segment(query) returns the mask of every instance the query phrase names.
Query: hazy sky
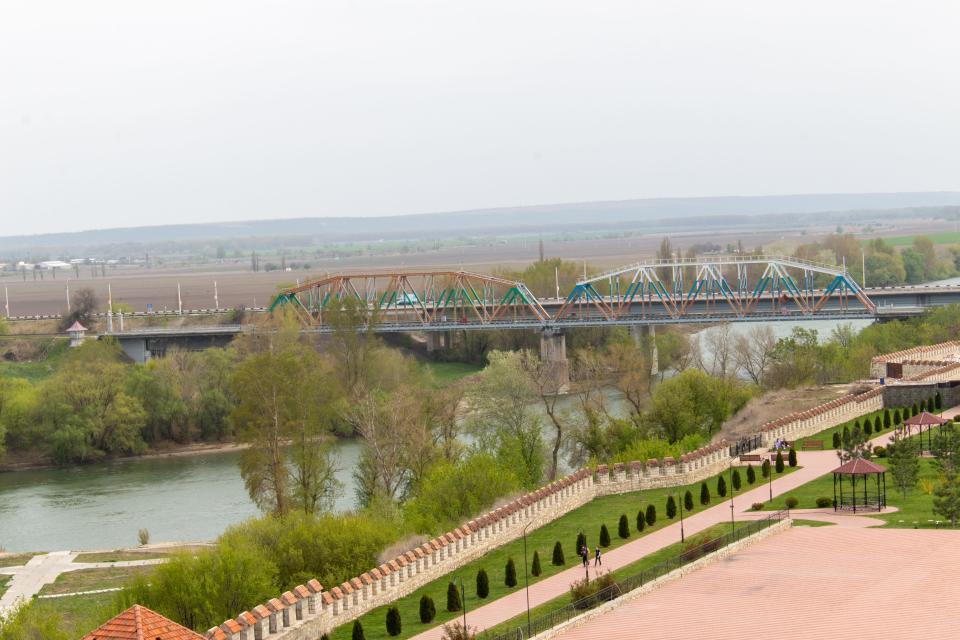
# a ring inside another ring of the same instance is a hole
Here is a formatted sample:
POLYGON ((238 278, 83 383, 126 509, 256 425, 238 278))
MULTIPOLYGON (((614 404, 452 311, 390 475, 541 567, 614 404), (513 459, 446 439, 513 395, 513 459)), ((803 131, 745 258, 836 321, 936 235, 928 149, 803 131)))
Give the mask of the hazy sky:
POLYGON ((163 2, 0 0, 0 235, 146 224, 301 216, 394 214, 511 205, 642 197, 959 189, 960 170, 959 2, 944 1, 618 1, 508 0, 227 2, 167 0, 163 2))

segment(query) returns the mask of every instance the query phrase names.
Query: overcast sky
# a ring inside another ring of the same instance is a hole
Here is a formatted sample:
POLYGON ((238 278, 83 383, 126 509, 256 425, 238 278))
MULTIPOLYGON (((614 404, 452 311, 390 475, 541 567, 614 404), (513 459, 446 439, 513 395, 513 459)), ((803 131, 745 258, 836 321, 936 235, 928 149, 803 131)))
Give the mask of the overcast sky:
POLYGON ((4 0, 0 3, 0 235, 177 222, 308 216, 395 214, 513 205, 647 197, 960 189, 960 84, 958 80, 960 3, 922 1, 618 1, 512 0, 217 2, 167 0, 163 2, 4 0))

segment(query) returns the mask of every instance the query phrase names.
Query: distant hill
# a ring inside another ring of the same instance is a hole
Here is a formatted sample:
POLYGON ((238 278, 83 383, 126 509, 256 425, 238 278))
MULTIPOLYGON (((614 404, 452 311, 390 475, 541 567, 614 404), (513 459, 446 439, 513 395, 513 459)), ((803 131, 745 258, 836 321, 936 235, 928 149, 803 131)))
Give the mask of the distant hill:
POLYGON ((664 198, 558 204, 421 214, 369 217, 327 217, 168 225, 92 230, 79 232, 0 237, 0 252, 44 251, 116 245, 143 245, 168 242, 195 242, 257 237, 269 238, 298 237, 306 240, 316 237, 325 242, 379 239, 383 238, 398 239, 448 237, 460 235, 531 233, 578 228, 599 230, 643 224, 657 230, 680 228, 694 221, 730 225, 782 222, 797 224, 796 214, 819 214, 823 216, 842 211, 847 219, 887 210, 952 207, 960 206, 960 192, 919 192, 915 193, 832 194, 689 198, 664 198))

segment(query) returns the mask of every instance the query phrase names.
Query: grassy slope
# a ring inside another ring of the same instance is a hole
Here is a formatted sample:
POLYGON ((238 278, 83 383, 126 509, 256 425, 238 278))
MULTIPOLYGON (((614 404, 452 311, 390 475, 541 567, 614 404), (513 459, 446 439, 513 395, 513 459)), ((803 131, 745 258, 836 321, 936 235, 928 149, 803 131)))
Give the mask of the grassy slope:
POLYGON ((0 557, 0 567, 20 566, 25 564, 34 556, 40 554, 31 552, 32 553, 19 553, 0 557))
POLYGON ((423 367, 431 371, 436 381, 441 384, 448 384, 457 381, 463 378, 480 372, 483 368, 472 364, 458 362, 431 362, 422 364, 423 367))
POLYGON ((68 352, 69 348, 67 340, 57 340, 50 348, 49 352, 42 358, 34 361, 14 362, 0 360, 0 376, 19 377, 35 383, 44 380, 55 372, 68 352))
MULTIPOLYGON (((665 505, 667 496, 672 492, 682 494, 688 489, 692 492, 696 511, 703 509, 699 503, 700 482, 686 487, 667 489, 658 489, 619 495, 601 497, 528 534, 527 543, 530 562, 535 551, 539 553, 543 573, 537 578, 531 577, 531 584, 572 566, 578 562, 575 545, 578 532, 583 530, 587 537, 587 543, 592 549, 597 542, 601 524, 606 524, 611 538, 610 550, 637 538, 635 527, 637 512, 651 503, 657 508, 658 520, 652 527, 646 527, 642 535, 652 532, 675 521, 665 519, 665 505), (555 567, 551 564, 553 546, 558 539, 562 545, 566 562, 565 566, 555 567), (627 514, 631 535, 626 541, 617 536, 618 521, 621 514, 627 514)), ((463 579, 468 611, 495 600, 520 587, 508 588, 504 585, 505 564, 508 558, 513 558, 517 568, 518 579, 523 583, 523 540, 519 539, 489 552, 482 557, 449 574, 431 582, 409 595, 390 604, 399 608, 404 631, 396 638, 406 638, 456 618, 461 614, 446 611, 446 596, 448 583, 463 579), (438 614, 432 623, 422 624, 419 620, 419 599, 426 594, 433 598, 438 614), (490 592, 487 598, 482 600, 476 597, 476 573, 483 567, 489 575, 490 592)), ((385 618, 387 606, 381 606, 360 617, 367 640, 386 640, 385 618)), ((331 640, 347 640, 351 638, 352 622, 340 626, 331 635, 331 640)), ((712 504, 717 504, 715 476, 707 481, 713 499, 712 504)), ((749 489, 744 476, 744 491, 749 489)))
POLYGON ((79 553, 73 561, 77 563, 91 563, 108 562, 131 561, 166 558, 170 555, 164 552, 132 551, 116 550, 118 551, 79 553))
POLYGON ((48 611, 50 615, 61 619, 60 628, 78 638, 89 632, 116 614, 114 603, 116 593, 104 593, 79 596, 35 600, 35 606, 42 611, 48 611))
POLYGON ((54 583, 45 585, 41 590, 40 595, 48 595, 70 593, 122 587, 132 581, 135 577, 149 574, 154 571, 155 566, 138 566, 134 567, 113 567, 98 569, 83 569, 64 573, 58 576, 54 583))

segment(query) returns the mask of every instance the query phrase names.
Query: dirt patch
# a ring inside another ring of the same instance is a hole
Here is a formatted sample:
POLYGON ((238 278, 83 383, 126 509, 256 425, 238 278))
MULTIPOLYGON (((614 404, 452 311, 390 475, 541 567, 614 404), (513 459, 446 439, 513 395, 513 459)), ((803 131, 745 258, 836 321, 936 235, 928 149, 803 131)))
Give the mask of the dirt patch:
POLYGON ((856 384, 843 384, 793 389, 784 389, 767 392, 753 399, 738 413, 722 425, 720 437, 732 441, 757 433, 765 423, 797 411, 809 409, 821 404, 848 394, 855 390, 856 384))

